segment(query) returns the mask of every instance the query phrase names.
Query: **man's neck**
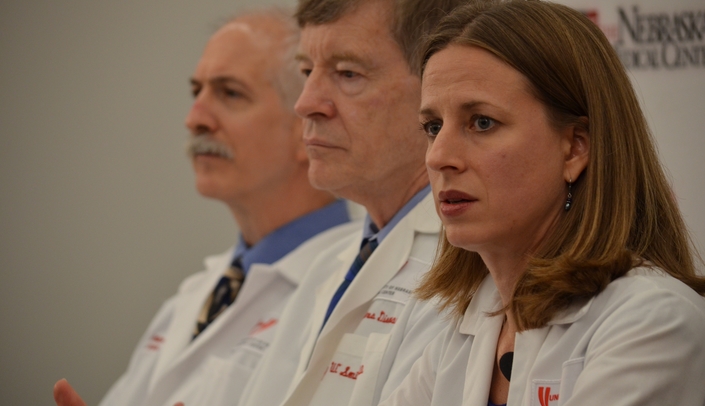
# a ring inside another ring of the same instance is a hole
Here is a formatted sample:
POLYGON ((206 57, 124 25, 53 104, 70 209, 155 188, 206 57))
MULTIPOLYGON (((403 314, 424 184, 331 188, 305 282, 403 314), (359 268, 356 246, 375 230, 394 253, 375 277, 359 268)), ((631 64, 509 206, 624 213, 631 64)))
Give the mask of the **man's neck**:
POLYGON ((310 187, 310 190, 284 194, 276 198, 268 198, 263 196, 250 204, 227 204, 239 228, 243 239, 250 246, 256 244, 263 238, 275 230, 305 215, 322 208, 336 200, 329 193, 316 190, 310 187))
POLYGON ((410 200, 429 183, 427 174, 424 167, 424 172, 409 182, 406 188, 393 191, 380 191, 380 195, 371 196, 365 201, 357 202, 366 207, 369 216, 378 229, 381 229, 388 224, 397 212, 410 200))

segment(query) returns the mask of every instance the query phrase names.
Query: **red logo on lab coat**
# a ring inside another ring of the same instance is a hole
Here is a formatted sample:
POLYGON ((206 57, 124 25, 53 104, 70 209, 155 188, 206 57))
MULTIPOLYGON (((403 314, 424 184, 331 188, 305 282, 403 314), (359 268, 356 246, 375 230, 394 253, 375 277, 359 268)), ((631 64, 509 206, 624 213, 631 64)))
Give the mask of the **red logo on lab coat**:
POLYGON ((549 387, 539 386, 538 391, 538 395, 539 401, 541 406, 549 406, 549 402, 556 401, 559 399, 559 394, 551 394, 551 388, 549 387))
POLYGON ((250 332, 250 336, 253 336, 273 326, 277 323, 277 319, 272 318, 266 321, 262 321, 258 322, 250 332))

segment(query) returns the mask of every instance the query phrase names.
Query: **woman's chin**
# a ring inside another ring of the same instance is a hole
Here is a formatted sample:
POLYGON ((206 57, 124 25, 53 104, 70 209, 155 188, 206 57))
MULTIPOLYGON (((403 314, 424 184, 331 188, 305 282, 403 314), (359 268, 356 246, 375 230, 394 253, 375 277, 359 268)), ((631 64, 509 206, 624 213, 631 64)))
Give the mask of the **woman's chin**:
POLYGON ((449 243, 454 246, 468 251, 475 251, 478 245, 478 241, 474 238, 472 238, 466 230, 454 230, 446 228, 446 237, 449 243))

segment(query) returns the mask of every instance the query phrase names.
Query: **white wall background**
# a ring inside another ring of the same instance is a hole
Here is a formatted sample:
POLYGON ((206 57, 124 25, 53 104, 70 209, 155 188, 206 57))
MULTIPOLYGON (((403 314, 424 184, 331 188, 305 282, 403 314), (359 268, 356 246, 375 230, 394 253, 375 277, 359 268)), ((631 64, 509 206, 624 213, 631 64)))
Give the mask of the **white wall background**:
MULTIPOLYGON (((52 383, 66 376, 84 396, 92 406, 126 367, 132 348, 162 301, 172 294, 183 277, 200 269, 203 256, 226 249, 236 238, 235 226, 223 205, 200 198, 193 189, 191 170, 182 150, 187 134, 182 124, 190 104, 187 81, 210 34, 222 19, 249 2, 218 0, 195 2, 181 0, 144 2, 75 0, 64 2, 6 0, 0 3, 0 288, 0 405, 52 405, 52 383)), ((705 243, 705 170, 702 157, 705 147, 705 58, 699 68, 635 72, 634 77, 688 223, 702 250, 705 243)), ((704 9, 702 0, 671 2, 664 6, 653 0, 642 11, 676 10, 680 7, 704 9)), ((610 1, 574 1, 569 4, 588 8, 598 4, 606 21, 617 3, 610 1)), ((644 0, 618 4, 628 7, 644 0)))
POLYGON ((72 0, 62 2, 3 0, 0 9, 0 405, 52 405, 52 383, 66 376, 93 406, 126 367, 132 348, 161 303, 176 290, 179 280, 200 269, 203 256, 227 249, 235 240, 238 231, 223 205, 200 198, 193 189, 193 177, 184 149, 187 132, 183 123, 191 101, 188 80, 207 40, 219 23, 243 6, 270 2, 214 0, 109 1, 72 0))

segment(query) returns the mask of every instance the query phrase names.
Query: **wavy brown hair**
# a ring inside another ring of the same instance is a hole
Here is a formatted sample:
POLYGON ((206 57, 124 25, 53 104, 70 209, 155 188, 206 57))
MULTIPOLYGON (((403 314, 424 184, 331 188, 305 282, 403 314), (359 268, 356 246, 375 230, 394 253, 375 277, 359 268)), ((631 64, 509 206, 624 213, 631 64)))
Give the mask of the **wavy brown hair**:
MULTIPOLYGON (((584 301, 598 294, 612 281, 626 274, 632 267, 648 261, 689 286, 701 295, 705 293, 705 279, 696 274, 694 260, 697 256, 659 160, 645 119, 624 68, 615 52, 599 28, 582 14, 563 5, 531 0, 479 1, 459 8, 443 19, 422 48, 422 71, 429 58, 451 44, 479 47, 488 51, 522 73, 528 79, 532 93, 543 103, 553 126, 558 128, 568 125, 584 125, 586 116, 590 142, 588 166, 573 184, 573 204, 571 210, 561 215, 555 227, 531 256, 526 269, 518 281, 507 308, 513 310, 519 330, 543 327, 559 311, 578 301, 584 301)), ((424 300, 440 295, 442 306, 451 308, 461 317, 488 270, 479 255, 451 245, 443 234, 437 259, 417 293, 424 300)))

